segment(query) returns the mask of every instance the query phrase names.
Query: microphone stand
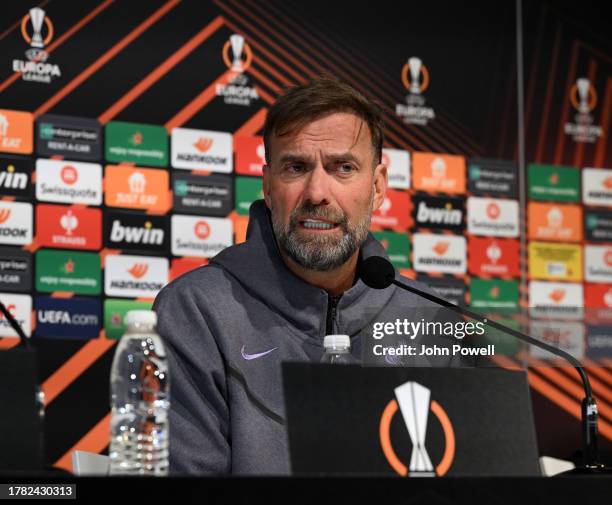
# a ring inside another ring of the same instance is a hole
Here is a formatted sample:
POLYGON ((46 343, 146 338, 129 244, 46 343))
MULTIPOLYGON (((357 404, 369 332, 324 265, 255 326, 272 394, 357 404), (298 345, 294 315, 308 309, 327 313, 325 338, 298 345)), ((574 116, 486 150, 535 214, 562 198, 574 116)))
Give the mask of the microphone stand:
POLYGON ((389 261, 381 257, 374 256, 363 260, 361 268, 362 273, 361 277, 365 284, 375 289, 383 289, 391 284, 410 292, 451 310, 460 315, 470 317, 525 342, 548 351, 553 354, 566 360, 577 370, 581 378, 585 394, 581 407, 581 415, 583 446, 583 465, 567 472, 563 472, 559 475, 573 474, 578 475, 607 474, 612 473, 612 468, 606 466, 599 462, 598 443, 598 410, 589 379, 582 365, 575 357, 563 350, 529 336, 517 330, 512 329, 473 311, 454 304, 444 299, 408 285, 395 279, 395 270, 389 261), (377 275, 382 275, 385 280, 371 279, 377 275), (364 270, 368 275, 363 275, 364 270))

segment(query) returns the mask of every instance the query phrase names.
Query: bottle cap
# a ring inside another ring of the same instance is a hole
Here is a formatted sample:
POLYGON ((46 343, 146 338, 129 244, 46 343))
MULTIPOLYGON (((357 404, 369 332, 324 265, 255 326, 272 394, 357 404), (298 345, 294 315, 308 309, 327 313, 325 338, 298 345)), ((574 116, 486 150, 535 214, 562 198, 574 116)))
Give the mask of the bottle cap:
POLYGON ((155 312, 151 310, 131 310, 126 313, 124 320, 124 323, 128 326, 138 324, 155 326, 157 323, 157 316, 155 312))
POLYGON ((323 345, 325 349, 338 348, 343 348, 350 349, 350 337, 347 335, 338 334, 340 335, 325 335, 323 345))

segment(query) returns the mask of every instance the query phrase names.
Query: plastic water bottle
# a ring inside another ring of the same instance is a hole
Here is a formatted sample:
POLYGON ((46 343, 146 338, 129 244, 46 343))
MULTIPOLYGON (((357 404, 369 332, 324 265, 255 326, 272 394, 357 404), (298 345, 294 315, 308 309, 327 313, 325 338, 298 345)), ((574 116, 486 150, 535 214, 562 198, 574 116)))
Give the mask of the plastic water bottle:
POLYGON ((119 343, 114 356, 111 374, 111 398, 112 414, 111 419, 110 474, 163 476, 168 474, 168 440, 169 380, 165 350, 161 339, 155 329, 157 321, 155 312, 147 310, 134 310, 128 312, 125 317, 126 331, 119 343))
POLYGON ((350 349, 350 337, 347 335, 325 335, 323 346, 324 344, 325 353, 320 363, 337 364, 354 364, 356 361, 351 354, 350 349))

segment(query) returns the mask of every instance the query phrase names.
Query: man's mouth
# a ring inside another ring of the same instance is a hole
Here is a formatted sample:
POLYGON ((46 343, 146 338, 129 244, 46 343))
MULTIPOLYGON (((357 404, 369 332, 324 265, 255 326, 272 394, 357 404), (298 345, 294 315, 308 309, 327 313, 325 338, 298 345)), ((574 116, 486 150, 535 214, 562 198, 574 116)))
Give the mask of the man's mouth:
POLYGON ((320 230, 324 231, 331 230, 338 228, 338 223, 328 221, 319 219, 300 219, 299 222, 300 228, 311 230, 320 230))

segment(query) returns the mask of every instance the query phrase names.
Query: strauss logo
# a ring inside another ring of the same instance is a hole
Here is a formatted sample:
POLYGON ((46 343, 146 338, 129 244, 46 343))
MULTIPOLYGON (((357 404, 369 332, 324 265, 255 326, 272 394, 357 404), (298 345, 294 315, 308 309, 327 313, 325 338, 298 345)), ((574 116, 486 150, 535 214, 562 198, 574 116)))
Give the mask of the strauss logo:
POLYGON ((390 198, 386 197, 385 197, 378 211, 382 214, 380 215, 386 216, 388 211, 392 208, 392 203, 390 198))
POLYGON ((604 295, 603 300, 607 307, 612 307, 612 289, 611 287, 604 295))
POLYGON ((612 177, 609 177, 602 181, 602 186, 606 188, 607 189, 612 189, 612 177))
POLYGON ((1 209, 0 210, 0 224, 2 224, 6 222, 10 216, 11 214, 11 209, 3 208, 1 209))
POLYGON ((256 150, 256 154, 259 158, 263 165, 264 163, 265 165, 265 147, 263 143, 261 143, 257 146, 256 150))
POLYGON ((61 226, 65 231, 67 235, 72 235, 72 232, 78 227, 79 221, 77 217, 73 214, 72 210, 68 210, 66 213, 61 216, 60 221, 61 226))
POLYGON ((502 251, 498 244, 494 243, 487 248, 486 252, 487 256, 492 263, 497 263, 497 262, 500 258, 502 255, 502 251))
POLYGON ((144 263, 136 263, 128 270, 127 270, 129 274, 133 276, 134 278, 139 279, 143 277, 147 272, 149 267, 148 268, 148 264, 144 263))

